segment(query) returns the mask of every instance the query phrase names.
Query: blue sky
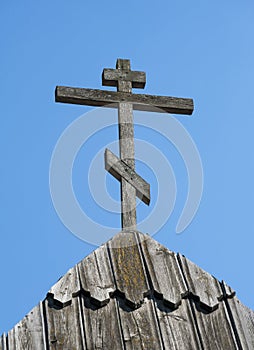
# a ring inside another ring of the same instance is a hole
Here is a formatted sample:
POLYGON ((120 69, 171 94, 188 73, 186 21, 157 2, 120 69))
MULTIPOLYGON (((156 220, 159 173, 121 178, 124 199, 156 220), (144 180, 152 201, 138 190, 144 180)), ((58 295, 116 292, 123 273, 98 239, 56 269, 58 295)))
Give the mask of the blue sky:
MULTIPOLYGON (((174 231, 183 206, 187 191, 186 172, 179 156, 171 146, 165 145, 158 135, 147 134, 147 141, 159 147, 172 164, 179 189, 175 209, 167 222, 154 238, 172 250, 180 252, 219 279, 223 279, 236 290, 241 302, 254 309, 253 247, 254 243, 253 204, 254 191, 253 138, 254 123, 252 103, 253 99, 254 63, 253 37, 254 31, 253 13, 254 5, 252 1, 168 1, 88 2, 77 0, 70 2, 57 0, 40 2, 18 0, 0 3, 1 25, 1 129, 0 146, 1 158, 1 249, 0 260, 2 284, 0 290, 0 333, 11 328, 46 295, 49 288, 71 267, 96 247, 75 237, 62 223, 56 213, 51 200, 49 188, 49 164, 56 142, 66 127, 82 114, 91 111, 89 107, 60 104, 54 103, 54 90, 56 85, 64 85, 94 88, 101 88, 101 73, 103 68, 113 68, 118 57, 131 59, 133 69, 146 71, 147 75, 145 93, 194 98, 195 110, 192 117, 181 116, 177 117, 195 142, 203 162, 204 176, 204 192, 199 210, 191 225, 179 236, 174 231)), ((74 184, 81 206, 85 209, 92 206, 82 189, 82 181, 87 186, 87 161, 95 147, 103 147, 104 136, 106 142, 116 139, 117 133, 113 131, 109 140, 107 134, 91 142, 88 150, 82 148, 74 167, 74 184)), ((107 176, 108 191, 117 198, 119 191, 119 184, 107 176)), ((144 166, 142 175, 147 176, 154 184, 153 177, 144 166)), ((102 218, 99 210, 95 208, 89 215, 102 218)), ((110 214, 105 213, 105 220, 111 220, 110 214)), ((113 221, 118 225, 119 217, 114 217, 113 221)), ((156 185, 152 190, 156 198, 156 185)))

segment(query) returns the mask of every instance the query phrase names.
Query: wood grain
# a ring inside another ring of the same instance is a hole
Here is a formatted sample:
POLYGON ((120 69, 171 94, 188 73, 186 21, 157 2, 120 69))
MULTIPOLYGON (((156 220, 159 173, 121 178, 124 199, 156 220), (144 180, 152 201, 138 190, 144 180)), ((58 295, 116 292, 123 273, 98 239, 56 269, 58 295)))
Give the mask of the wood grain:
POLYGON ((191 300, 193 307, 194 313, 201 338, 202 343, 205 350, 222 350, 226 349, 233 350, 238 350, 237 344, 233 329, 228 315, 224 301, 219 302, 217 309, 211 312, 206 312, 205 310, 199 309, 198 304, 196 304, 191 300))
POLYGON ((101 308, 96 308, 90 303, 89 299, 82 296, 81 298, 82 308, 84 323, 84 330, 87 347, 87 349, 91 350, 96 349, 106 349, 119 350, 124 349, 122 337, 121 332, 121 323, 120 323, 115 299, 111 299, 109 303, 101 308))
POLYGON ((150 237, 149 236, 139 235, 139 238, 141 242, 141 249, 142 249, 149 274, 153 287, 155 295, 160 298, 164 300, 169 306, 173 308, 177 308, 181 304, 182 298, 188 294, 188 290, 186 286, 177 261, 176 255, 150 237))
POLYGON ((189 291, 191 295, 199 301, 202 306, 209 311, 215 310, 218 306, 219 302, 223 297, 223 292, 220 285, 219 281, 211 275, 183 256, 179 254, 178 256, 183 270, 183 274, 186 280, 189 291))
POLYGON ((105 166, 106 170, 118 180, 121 181, 122 177, 132 186, 136 189, 136 196, 140 198, 145 204, 149 205, 150 201, 150 185, 140 176, 136 172, 130 168, 128 164, 121 160, 108 149, 105 149, 105 166))
POLYGON ((119 101, 133 104, 133 110, 136 110, 158 112, 163 112, 175 114, 192 115, 194 108, 193 99, 162 96, 129 93, 123 92, 107 91, 95 89, 75 88, 76 87, 57 86, 55 92, 55 101, 65 103, 84 105, 99 107, 103 107, 118 108, 119 101))
POLYGON ((145 296, 150 294, 150 289, 144 267, 135 233, 127 232, 121 232, 108 242, 108 246, 112 264, 112 268, 114 275, 116 287, 119 293, 126 298, 126 301, 131 307, 136 308, 142 304, 145 296))
POLYGON ((146 76, 145 72, 132 71, 116 69, 104 69, 102 75, 102 85, 105 86, 117 86, 119 80, 126 81, 130 81, 132 84, 132 88, 144 88, 146 83, 146 76))
POLYGON ((161 302, 156 302, 156 311, 161 332, 164 346, 165 349, 173 349, 177 350, 196 349, 194 350, 202 349, 198 336, 197 330, 195 326, 195 322, 192 314, 188 300, 184 299, 179 307, 175 310, 171 309, 167 307, 161 302))
POLYGON ((131 311, 130 309, 123 307, 119 307, 120 320, 122 327, 123 333, 123 337, 126 350, 139 350, 164 349, 161 338, 158 324, 155 311, 151 300, 145 299, 143 304, 140 308, 131 311))
POLYGON ((68 350, 73 349, 78 350, 82 350, 86 349, 84 337, 82 315, 80 301, 78 297, 72 299, 72 303, 66 307, 58 309, 51 305, 50 301, 46 300, 45 303, 48 331, 48 350, 68 350))
POLYGON ((8 333, 8 350, 46 350, 46 343, 44 327, 44 321, 41 302, 29 313, 8 333))
POLYGON ((250 309, 244 305, 235 297, 236 298, 229 299, 227 300, 236 329, 236 332, 241 345, 243 350, 253 350, 254 348, 254 311, 250 309))
MULTIPOLYGON (((118 114, 119 138, 119 148, 120 158, 135 172, 135 165, 134 138, 133 113, 132 104, 123 102, 119 103, 118 114)), ((123 177, 121 180, 121 217, 122 229, 135 230, 136 228, 136 189, 131 185, 123 177)), ((118 84, 118 90, 131 90, 131 86, 128 86, 128 82, 122 82, 122 85, 118 84)))
POLYGON ((67 304, 71 302, 72 296, 73 296, 77 295, 80 291, 81 289, 79 281, 79 277, 78 273, 77 266, 75 266, 72 268, 61 278, 59 280, 50 290, 47 295, 50 296, 62 306, 66 306, 67 304))
POLYGON ((7 340, 6 335, 4 332, 0 338, 0 350, 8 350, 7 347, 7 340))
POLYGON ((89 294, 93 302, 97 305, 102 306, 108 303, 110 299, 110 295, 117 289, 115 285, 107 251, 107 246, 103 245, 88 256, 78 264, 79 273, 80 277, 82 290, 89 294))

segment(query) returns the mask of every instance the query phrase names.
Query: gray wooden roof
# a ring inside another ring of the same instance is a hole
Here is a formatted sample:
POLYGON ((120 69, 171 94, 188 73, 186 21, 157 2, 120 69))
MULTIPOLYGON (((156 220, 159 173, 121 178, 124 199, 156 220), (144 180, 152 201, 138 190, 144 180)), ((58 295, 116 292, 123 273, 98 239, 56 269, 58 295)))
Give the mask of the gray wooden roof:
POLYGON ((254 349, 254 312, 243 305, 236 297, 234 291, 223 282, 219 281, 183 256, 170 251, 149 236, 136 232, 120 233, 96 250, 67 272, 49 291, 45 300, 38 305, 6 335, 0 337, 0 350, 70 349, 143 349, 147 350, 168 349, 209 349, 213 350, 254 349))

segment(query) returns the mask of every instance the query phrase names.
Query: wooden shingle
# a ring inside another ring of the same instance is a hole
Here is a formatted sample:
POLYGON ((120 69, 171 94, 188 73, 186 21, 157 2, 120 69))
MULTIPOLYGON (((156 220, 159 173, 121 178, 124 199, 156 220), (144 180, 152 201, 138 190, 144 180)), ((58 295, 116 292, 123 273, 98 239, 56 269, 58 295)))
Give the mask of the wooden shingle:
POLYGON ((0 350, 37 350, 104 349, 129 350, 172 349, 176 350, 197 349, 215 350, 254 349, 254 312, 245 306, 235 297, 235 293, 225 282, 221 282, 181 255, 177 255, 161 245, 149 236, 133 231, 118 234, 71 269, 51 288, 45 300, 36 307, 6 335, 0 337, 0 350))

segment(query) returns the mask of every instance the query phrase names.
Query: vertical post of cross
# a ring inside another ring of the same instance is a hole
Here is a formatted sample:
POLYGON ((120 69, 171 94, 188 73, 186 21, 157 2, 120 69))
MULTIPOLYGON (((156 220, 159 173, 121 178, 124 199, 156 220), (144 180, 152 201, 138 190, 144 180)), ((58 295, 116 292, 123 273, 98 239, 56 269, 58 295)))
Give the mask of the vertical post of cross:
MULTIPOLYGON (((134 149, 134 137, 133 114, 133 104, 130 102, 119 102, 118 105, 119 140, 120 158, 133 170, 135 170, 134 149)), ((132 87, 144 88, 145 84, 145 74, 142 72, 131 71, 130 60, 124 59, 118 59, 116 65, 116 69, 106 69, 103 73, 103 85, 112 86, 116 86, 118 92, 122 93, 131 94, 132 92, 132 87)), ((122 177, 121 180, 121 213, 122 229, 135 230, 136 228, 136 189, 122 177)))
MULTIPOLYGON (((120 158, 126 162, 134 171, 135 168, 135 156, 133 116, 133 108, 131 103, 125 102, 119 102, 118 114, 119 132, 119 144, 120 158)), ((136 229, 136 189, 132 186, 123 178, 121 180, 121 203, 122 229, 136 229)), ((132 82, 119 80, 118 82, 117 91, 121 92, 125 92, 132 93, 132 82)), ((130 71, 130 61, 126 60, 118 59, 117 61, 116 68, 122 70, 126 71, 130 71)))

